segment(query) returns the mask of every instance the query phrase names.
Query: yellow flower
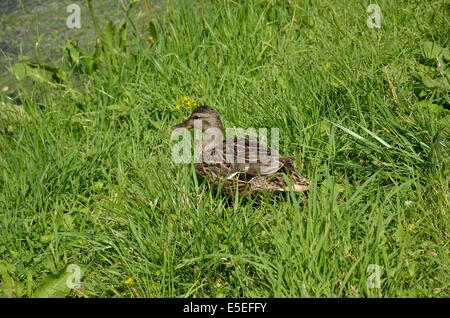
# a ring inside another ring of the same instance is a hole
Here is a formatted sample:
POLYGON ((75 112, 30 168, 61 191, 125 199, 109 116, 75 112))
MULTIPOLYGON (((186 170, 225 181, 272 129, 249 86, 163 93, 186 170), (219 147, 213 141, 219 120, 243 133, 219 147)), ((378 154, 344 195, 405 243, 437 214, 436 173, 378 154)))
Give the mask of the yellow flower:
MULTIPOLYGON (((186 106, 190 108, 192 106, 197 106, 197 104, 193 99, 186 96, 184 96, 180 99, 182 107, 183 106, 186 106)), ((176 107, 179 111, 181 107, 178 105, 176 107)))
POLYGON ((129 278, 124 282, 128 285, 133 285, 134 283, 134 282, 133 278, 129 277, 131 278, 129 278))
POLYGON ((178 105, 176 105, 176 108, 177 110, 181 110, 181 107, 178 105))

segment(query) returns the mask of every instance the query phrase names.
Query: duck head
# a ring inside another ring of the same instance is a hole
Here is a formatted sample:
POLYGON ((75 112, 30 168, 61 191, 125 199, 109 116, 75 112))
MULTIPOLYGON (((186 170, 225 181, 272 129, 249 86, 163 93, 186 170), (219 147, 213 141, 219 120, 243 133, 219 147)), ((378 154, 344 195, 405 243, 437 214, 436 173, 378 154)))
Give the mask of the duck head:
POLYGON ((217 111, 207 105, 203 105, 196 108, 192 113, 188 119, 181 123, 172 127, 172 130, 183 129, 189 129, 193 128, 195 129, 199 129, 204 132, 211 128, 219 129, 223 133, 223 126, 219 115, 217 111))

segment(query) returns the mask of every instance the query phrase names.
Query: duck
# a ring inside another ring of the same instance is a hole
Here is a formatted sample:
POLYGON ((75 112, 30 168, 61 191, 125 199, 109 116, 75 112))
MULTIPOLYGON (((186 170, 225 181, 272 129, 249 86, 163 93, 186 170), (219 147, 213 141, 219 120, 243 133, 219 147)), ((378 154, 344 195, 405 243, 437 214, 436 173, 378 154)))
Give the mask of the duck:
POLYGON ((277 151, 254 139, 240 136, 233 136, 223 139, 223 125, 219 113, 213 108, 207 105, 200 105, 192 111, 191 115, 183 122, 172 127, 172 131, 183 129, 195 129, 202 132, 203 138, 197 142, 194 153, 194 166, 197 173, 202 179, 206 179, 215 189, 230 195, 240 194, 244 196, 265 193, 277 193, 290 191, 299 192, 304 192, 308 190, 311 182, 296 171, 293 164, 297 157, 293 156, 282 157, 277 151))

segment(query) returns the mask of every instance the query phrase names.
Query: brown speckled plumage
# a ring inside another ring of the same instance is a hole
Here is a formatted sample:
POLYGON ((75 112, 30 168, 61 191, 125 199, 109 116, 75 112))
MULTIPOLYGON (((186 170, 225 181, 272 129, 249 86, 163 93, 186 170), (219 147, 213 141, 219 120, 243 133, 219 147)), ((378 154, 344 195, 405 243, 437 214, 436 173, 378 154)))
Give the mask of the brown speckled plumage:
POLYGON ((282 192, 289 191, 302 192, 308 189, 310 181, 299 174, 292 164, 296 157, 282 157, 274 150, 254 140, 242 137, 232 137, 222 140, 223 126, 218 113, 212 108, 208 106, 198 106, 186 121, 173 127, 172 129, 197 128, 205 132, 205 140, 198 146, 195 167, 198 174, 204 178, 218 190, 231 195, 237 192, 244 195, 267 192, 282 192), (215 129, 216 134, 208 135, 208 131, 215 129))

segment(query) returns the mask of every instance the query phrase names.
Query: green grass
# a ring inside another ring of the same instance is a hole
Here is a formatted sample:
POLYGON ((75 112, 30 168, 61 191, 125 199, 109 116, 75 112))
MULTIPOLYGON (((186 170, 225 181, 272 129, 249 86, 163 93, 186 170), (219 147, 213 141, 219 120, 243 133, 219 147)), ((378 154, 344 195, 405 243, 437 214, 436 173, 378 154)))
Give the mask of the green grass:
POLYGON ((63 78, 60 82, 26 79, 18 93, 24 106, 12 106, 6 96, 1 96, 3 111, 0 123, 0 255, 2 267, 2 295, 31 296, 48 277, 64 269, 69 264, 86 265, 81 288, 69 292, 71 297, 450 297, 449 253, 449 209, 448 110, 436 113, 422 106, 417 92, 427 90, 413 77, 412 66, 424 59, 420 42, 429 41, 447 48, 449 7, 444 1, 378 1, 382 14, 382 29, 369 29, 366 24, 368 1, 292 1, 288 8, 283 1, 168 1, 151 32, 128 25, 127 45, 115 43, 112 33, 104 32, 94 57, 99 69, 84 73, 66 58, 58 65, 63 78), (196 179, 192 164, 172 164, 170 127, 190 114, 188 107, 174 108, 185 95, 218 109, 226 127, 280 128, 280 154, 297 156, 296 169, 313 181, 310 192, 302 195, 266 196, 257 202, 239 199, 229 200, 196 179), (381 265, 381 288, 368 288, 369 264, 381 265))

